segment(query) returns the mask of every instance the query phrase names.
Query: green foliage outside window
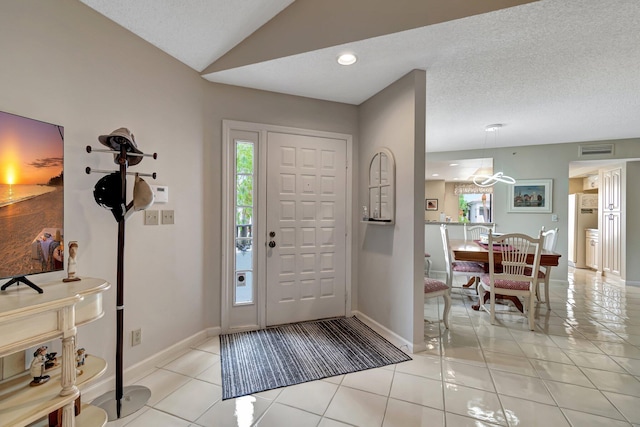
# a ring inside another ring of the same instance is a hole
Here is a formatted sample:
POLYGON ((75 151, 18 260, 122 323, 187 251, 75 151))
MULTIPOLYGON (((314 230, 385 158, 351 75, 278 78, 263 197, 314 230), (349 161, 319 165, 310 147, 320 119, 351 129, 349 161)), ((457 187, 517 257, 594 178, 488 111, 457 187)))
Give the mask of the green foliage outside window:
POLYGON ((253 177, 254 155, 254 148, 252 143, 237 142, 236 147, 236 205, 238 209, 236 211, 236 224, 241 225, 248 224, 252 224, 253 200, 253 187, 254 181, 253 177))
POLYGON ((469 208, 470 210, 469 204, 465 199, 463 195, 459 195, 459 221, 462 222, 469 222, 469 208))

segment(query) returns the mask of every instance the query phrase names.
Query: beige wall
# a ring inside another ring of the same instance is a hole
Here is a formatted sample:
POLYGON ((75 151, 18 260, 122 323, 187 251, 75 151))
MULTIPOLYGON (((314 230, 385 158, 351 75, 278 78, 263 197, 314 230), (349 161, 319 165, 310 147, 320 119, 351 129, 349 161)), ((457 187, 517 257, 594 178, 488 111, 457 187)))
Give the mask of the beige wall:
MULTIPOLYGON (((139 147, 146 152, 158 152, 158 161, 146 158, 131 171, 157 172, 158 179, 150 182, 169 186, 170 201, 158 209, 175 209, 175 226, 144 226, 142 214, 137 212, 126 222, 125 267, 125 338, 134 328, 143 328, 143 344, 134 348, 125 345, 125 367, 145 358, 203 329, 206 303, 203 299, 203 174, 203 127, 202 107, 205 82, 193 71, 75 0, 47 1, 22 1, 3 1, 0 7, 0 49, 3 65, 0 69, 0 110, 62 125, 65 129, 65 221, 64 240, 78 240, 78 275, 104 278, 114 285, 105 296, 105 317, 78 330, 78 343, 92 353, 105 358, 113 371, 115 350, 115 320, 117 225, 111 213, 96 204, 92 194, 95 183, 104 175, 84 173, 85 167, 116 170, 111 154, 86 153, 85 146, 101 147, 96 138, 119 127, 128 127, 135 135, 139 147)), ((62 272, 33 277, 39 282, 62 278, 62 272)))
POLYGON ((568 194, 574 194, 584 192, 583 187, 583 179, 581 178, 570 178, 569 181, 569 187, 568 194))
MULTIPOLYGON (((127 368, 207 328, 220 326, 220 251, 221 119, 251 121, 352 134, 357 142, 357 107, 340 104, 209 83, 192 70, 75 0, 44 1, 28 0, 10 0, 0 3, 0 52, 4 53, 0 70, 0 110, 65 126, 65 239, 79 241, 78 275, 104 278, 114 285, 105 296, 105 317, 78 329, 78 344, 108 361, 108 374, 113 374, 115 349, 115 304, 117 224, 110 213, 96 204, 92 194, 94 185, 102 175, 86 175, 83 168, 116 169, 110 154, 86 153, 85 146, 101 147, 96 138, 119 127, 131 128, 142 151, 158 153, 158 160, 146 159, 130 170, 158 173, 157 180, 150 182, 169 186, 169 203, 153 208, 175 210, 175 225, 144 226, 142 213, 136 213, 126 222, 125 267, 125 337, 131 329, 142 328, 143 344, 132 348, 125 338, 124 364, 127 368)), ((32 278, 38 283, 63 278, 64 273, 50 273, 32 278)))
POLYGON ((429 211, 425 210, 424 215, 425 221, 439 221, 439 217, 440 213, 444 208, 445 190, 445 181, 441 180, 430 180, 425 182, 425 199, 438 199, 438 209, 434 211, 429 211))
MULTIPOLYGON (((204 113, 205 121, 204 159, 207 166, 204 171, 204 214, 205 220, 203 234, 209 237, 204 241, 204 275, 208 284, 203 290, 206 297, 208 309, 206 315, 207 325, 220 326, 220 287, 219 282, 221 263, 220 231, 221 216, 222 120, 224 119, 293 127, 354 135, 353 145, 357 146, 358 136, 358 110, 356 106, 255 90, 232 86, 209 83, 205 90, 204 113)), ((356 230, 359 219, 359 211, 356 197, 351 202, 354 214, 349 229, 356 230)), ((354 253, 351 279, 351 283, 357 283, 357 271, 355 264, 357 257, 354 253)), ((351 232, 352 246, 357 248, 357 233, 351 232)), ((353 289, 352 304, 357 304, 357 291, 353 289)), ((358 166, 357 149, 355 151, 353 165, 358 166)), ((354 178, 357 183, 357 172, 354 172, 354 178)))
POLYGON ((361 105, 360 114, 360 162, 359 205, 366 205, 368 163, 377 147, 386 147, 393 153, 396 163, 396 201, 394 225, 378 225, 360 224, 358 310, 383 326, 395 332, 410 343, 423 345, 422 329, 423 303, 419 284, 423 277, 424 249, 423 219, 424 201, 422 197, 424 182, 424 165, 425 71, 414 71, 394 83, 361 105))

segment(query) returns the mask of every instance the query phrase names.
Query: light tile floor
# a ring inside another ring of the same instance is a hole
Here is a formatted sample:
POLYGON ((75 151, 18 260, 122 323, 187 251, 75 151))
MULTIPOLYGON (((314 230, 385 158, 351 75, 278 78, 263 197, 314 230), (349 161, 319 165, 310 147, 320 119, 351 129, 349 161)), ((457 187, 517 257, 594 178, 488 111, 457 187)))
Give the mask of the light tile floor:
POLYGON ((568 286, 551 285, 551 310, 543 304, 538 304, 535 332, 528 331, 526 318, 505 305, 497 316, 499 324, 492 326, 487 313, 472 311, 471 306, 476 300, 475 291, 454 289, 450 330, 446 330, 438 320, 442 302, 431 300, 425 304, 425 340, 428 350, 412 356, 414 360, 395 365, 293 386, 221 402, 221 382, 218 338, 209 340, 135 382, 151 388, 152 396, 146 407, 131 416, 108 423, 109 427, 161 427, 258 426, 262 427, 303 426, 335 427, 344 426, 441 426, 456 427, 479 426, 543 426, 547 427, 640 426, 640 289, 605 280, 583 270, 571 270, 568 286))

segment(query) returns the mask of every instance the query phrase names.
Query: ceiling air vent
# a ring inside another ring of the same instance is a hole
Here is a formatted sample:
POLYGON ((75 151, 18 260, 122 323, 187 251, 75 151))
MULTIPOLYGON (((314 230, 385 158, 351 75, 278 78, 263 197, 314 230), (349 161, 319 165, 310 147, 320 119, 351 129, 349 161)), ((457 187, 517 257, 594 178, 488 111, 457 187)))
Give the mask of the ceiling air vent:
POLYGON ((594 144, 592 145, 583 145, 579 146, 579 156, 606 155, 613 155, 614 151, 614 144, 594 144))

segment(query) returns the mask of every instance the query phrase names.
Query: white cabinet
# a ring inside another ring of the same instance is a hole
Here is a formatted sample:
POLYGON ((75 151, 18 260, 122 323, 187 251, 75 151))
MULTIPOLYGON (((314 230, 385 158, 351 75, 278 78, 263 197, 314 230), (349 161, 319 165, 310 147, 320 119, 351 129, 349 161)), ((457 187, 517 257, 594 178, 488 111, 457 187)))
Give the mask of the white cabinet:
POLYGON ((603 171, 602 186, 602 193, 603 211, 619 211, 621 207, 621 185, 622 169, 619 168, 603 171))
POLYGON ((40 294, 27 287, 11 287, 0 293, 0 358, 55 339, 62 339, 62 349, 60 367, 46 372, 51 378, 47 383, 33 387, 28 386, 32 379, 28 374, 8 379, 0 384, 0 425, 4 427, 15 426, 25 426, 62 408, 62 427, 87 426, 103 426, 108 418, 102 409, 87 406, 87 413, 83 415, 84 409, 78 417, 74 417, 74 403, 80 394, 78 386, 86 384, 104 373, 107 364, 101 359, 94 356, 87 357, 82 375, 76 378, 76 326, 101 318, 103 314, 102 293, 110 287, 109 283, 101 279, 84 278, 80 281, 66 283, 59 281, 40 285, 45 293, 40 294))
POLYGON ((621 258, 622 252, 621 231, 621 216, 620 212, 604 212, 602 220, 602 271, 620 276, 621 270, 621 258))
POLYGON ((598 268, 598 230, 592 229, 586 229, 585 250, 586 251, 585 258, 585 262, 588 267, 597 270, 598 268))
POLYGON ((602 176, 601 189, 602 193, 601 226, 601 237, 600 241, 602 253, 602 272, 620 275, 621 271, 622 253, 622 195, 623 191, 622 168, 618 167, 613 169, 603 171, 602 176))

